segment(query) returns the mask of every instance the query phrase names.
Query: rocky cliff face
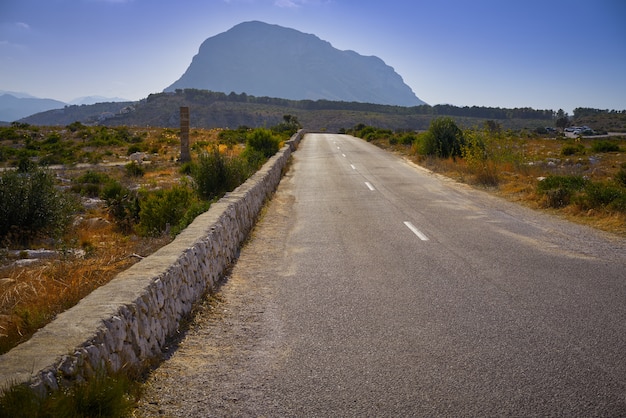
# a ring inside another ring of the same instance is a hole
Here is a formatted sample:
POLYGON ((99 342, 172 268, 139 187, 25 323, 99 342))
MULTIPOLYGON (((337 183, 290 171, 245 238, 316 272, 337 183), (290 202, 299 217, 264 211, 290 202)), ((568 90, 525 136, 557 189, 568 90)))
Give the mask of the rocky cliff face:
POLYGON ((228 31, 205 40, 187 70, 180 79, 165 89, 166 92, 187 88, 203 89, 227 93, 233 92, 259 96, 264 96, 298 100, 306 99, 315 100, 321 99, 407 106, 424 104, 394 70, 379 58, 362 56, 352 51, 341 51, 315 36, 291 29, 259 22, 247 22, 237 25, 228 31))

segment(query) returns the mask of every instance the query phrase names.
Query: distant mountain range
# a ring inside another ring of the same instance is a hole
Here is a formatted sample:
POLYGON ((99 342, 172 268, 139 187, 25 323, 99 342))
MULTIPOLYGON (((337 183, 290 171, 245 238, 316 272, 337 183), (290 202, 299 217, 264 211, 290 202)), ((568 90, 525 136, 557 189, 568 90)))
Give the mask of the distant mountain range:
POLYGON ((67 104, 63 102, 51 99, 44 99, 29 97, 24 94, 25 97, 17 97, 11 94, 2 94, 0 97, 0 121, 11 122, 36 113, 53 109, 61 108, 67 104))
POLYGON ((229 94, 231 92, 296 100, 326 100, 407 106, 425 105, 394 70, 376 56, 363 56, 353 51, 341 51, 314 35, 275 25, 254 21, 240 24, 225 32, 207 39, 200 46, 199 51, 182 77, 163 91, 168 92, 186 88, 201 89, 229 94))
POLYGON ((40 112, 56 109, 61 109, 68 105, 90 105, 103 102, 120 102, 126 100, 118 98, 107 98, 100 96, 88 96, 75 99, 68 103, 52 99, 38 98, 26 93, 20 92, 4 91, 0 90, 0 121, 8 122, 12 122, 40 112))

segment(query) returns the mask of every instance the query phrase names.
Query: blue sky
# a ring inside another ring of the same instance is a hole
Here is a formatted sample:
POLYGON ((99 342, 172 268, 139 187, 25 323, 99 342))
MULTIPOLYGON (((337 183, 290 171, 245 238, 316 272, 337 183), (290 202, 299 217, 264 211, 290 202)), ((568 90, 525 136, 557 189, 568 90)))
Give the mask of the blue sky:
POLYGON ((578 106, 606 109, 626 109, 626 0, 250 0, 0 0, 0 90, 24 92, 36 96, 68 101, 81 96, 97 95, 137 100, 164 89, 183 74, 203 41, 244 21, 258 20, 314 34, 339 49, 378 56, 399 73, 420 99, 432 105, 446 103, 461 106, 527 107, 571 111, 578 106))

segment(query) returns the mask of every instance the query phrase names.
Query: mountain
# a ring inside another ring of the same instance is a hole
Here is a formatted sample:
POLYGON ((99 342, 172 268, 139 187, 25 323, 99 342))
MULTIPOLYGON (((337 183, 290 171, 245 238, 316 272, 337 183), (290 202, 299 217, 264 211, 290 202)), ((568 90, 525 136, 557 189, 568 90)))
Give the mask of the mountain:
POLYGON ((51 99, 44 99, 36 98, 23 94, 19 94, 27 97, 17 97, 12 94, 5 93, 0 96, 0 120, 3 121, 10 122, 41 112, 53 109, 63 108, 67 103, 51 99))
POLYGON ((0 95, 8 94, 13 96, 17 98, 38 98, 27 93, 22 92, 18 92, 10 91, 0 90, 0 95))
POLYGON ((363 56, 353 51, 341 51, 314 35, 275 25, 253 21, 240 24, 225 32, 205 40, 182 77, 163 91, 172 92, 178 89, 193 88, 228 93, 233 92, 259 96, 277 97, 295 100, 327 100, 407 106, 425 105, 394 70, 376 56, 363 56))

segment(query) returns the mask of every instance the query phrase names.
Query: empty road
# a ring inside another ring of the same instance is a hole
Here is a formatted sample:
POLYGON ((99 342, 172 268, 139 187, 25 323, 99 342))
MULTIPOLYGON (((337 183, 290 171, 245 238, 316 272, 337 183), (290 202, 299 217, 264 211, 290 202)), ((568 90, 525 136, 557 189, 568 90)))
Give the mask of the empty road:
POLYGON ((295 155, 290 169, 218 295, 202 307, 184 338, 149 379, 137 416, 305 416, 310 417, 491 416, 626 416, 626 240, 540 214, 444 179, 412 165, 361 140, 341 135, 307 134, 295 155))

